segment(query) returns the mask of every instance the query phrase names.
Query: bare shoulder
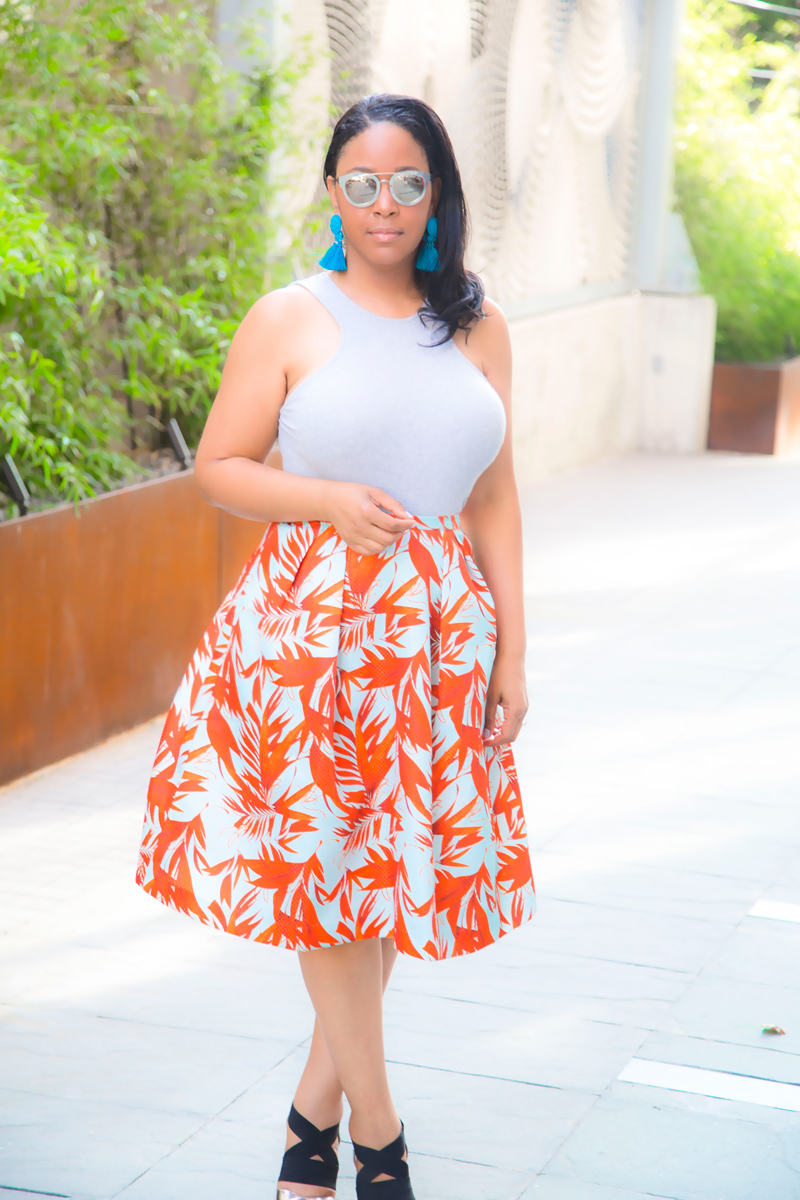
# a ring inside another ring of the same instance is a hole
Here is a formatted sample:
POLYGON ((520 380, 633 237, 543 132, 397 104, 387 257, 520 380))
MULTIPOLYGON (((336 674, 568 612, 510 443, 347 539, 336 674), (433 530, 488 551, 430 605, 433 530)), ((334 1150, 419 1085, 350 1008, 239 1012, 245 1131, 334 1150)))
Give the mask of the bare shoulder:
POLYGON ((483 300, 483 316, 474 320, 467 330, 458 330, 453 339, 465 355, 496 387, 510 370, 511 358, 510 340, 506 319, 499 305, 488 299, 483 300))
POLYGON ((277 372, 290 386, 314 367, 317 347, 324 349, 338 337, 338 328, 330 315, 309 290, 295 283, 263 295, 254 303, 241 322, 234 336, 229 357, 231 364, 241 364, 248 369, 277 372))
POLYGON ((502 309, 496 302, 488 297, 484 297, 483 308, 486 320, 493 317, 495 325, 502 325, 507 327, 506 319, 502 309))
POLYGON ((503 311, 496 302, 484 297, 483 307, 484 317, 476 322, 472 332, 487 350, 493 349, 500 353, 509 343, 508 325, 503 311))
POLYGON ((294 329, 298 323, 312 318, 322 308, 308 290, 297 283, 293 283, 268 293, 258 299, 253 305, 242 321, 240 328, 275 335, 294 329))

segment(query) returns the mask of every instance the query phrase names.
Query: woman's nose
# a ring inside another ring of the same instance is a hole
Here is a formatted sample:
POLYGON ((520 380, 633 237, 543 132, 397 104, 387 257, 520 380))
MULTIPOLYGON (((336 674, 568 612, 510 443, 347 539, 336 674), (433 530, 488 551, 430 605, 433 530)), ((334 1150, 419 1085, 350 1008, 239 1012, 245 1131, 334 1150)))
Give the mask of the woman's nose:
POLYGON ((396 202, 390 190, 388 180, 383 180, 381 183, 380 191, 375 204, 375 209, 382 214, 386 215, 394 211, 396 207, 396 202))

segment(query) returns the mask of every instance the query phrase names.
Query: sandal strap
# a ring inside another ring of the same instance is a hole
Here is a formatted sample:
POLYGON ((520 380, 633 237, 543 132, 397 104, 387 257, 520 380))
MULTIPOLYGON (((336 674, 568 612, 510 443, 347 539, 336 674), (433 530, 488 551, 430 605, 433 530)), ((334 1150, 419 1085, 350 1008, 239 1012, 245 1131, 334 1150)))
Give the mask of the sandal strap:
POLYGON ((356 1194, 357 1200, 415 1200, 410 1178, 401 1179, 395 1178, 374 1182, 360 1181, 360 1173, 356 1177, 356 1194))
POLYGON ((409 1166, 403 1156, 406 1151, 404 1128, 401 1123, 401 1131, 397 1139, 381 1149, 377 1149, 353 1143, 354 1154, 361 1166, 356 1177, 356 1188, 358 1200, 414 1200, 409 1175, 409 1166), (382 1174, 392 1177, 376 1182, 376 1177, 382 1174))
POLYGON ((286 1150, 279 1178, 283 1181, 336 1189, 339 1164, 337 1153, 333 1147, 339 1135, 339 1123, 324 1130, 319 1129, 299 1113, 292 1104, 287 1122, 290 1130, 301 1140, 286 1150))

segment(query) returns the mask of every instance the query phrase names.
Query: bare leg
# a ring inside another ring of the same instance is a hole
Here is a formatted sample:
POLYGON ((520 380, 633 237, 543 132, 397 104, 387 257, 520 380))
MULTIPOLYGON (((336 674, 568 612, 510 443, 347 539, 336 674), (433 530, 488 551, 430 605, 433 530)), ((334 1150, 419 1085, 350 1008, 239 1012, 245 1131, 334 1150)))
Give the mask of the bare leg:
MULTIPOLYGON (((319 1019, 316 1018, 309 1056, 295 1095, 294 1104, 297 1110, 321 1130, 340 1122, 343 1108, 343 1086, 323 1034, 319 1019)), ((380 999, 387 986, 398 953, 391 938, 352 944, 355 946, 369 946, 366 956, 380 969, 378 997, 380 1032, 380 1062, 385 1080, 385 1070, 382 1039, 382 1007, 380 999)), ((300 1196, 334 1195, 329 1189, 295 1183, 290 1180, 280 1180, 281 1187, 291 1184, 291 1189, 300 1196)), ((319 951, 300 953, 301 966, 313 1003, 315 994, 311 991, 304 961, 312 956, 335 955, 351 947, 343 946, 319 951)), ((353 1135, 364 1144, 382 1146, 396 1137, 399 1124, 395 1113, 394 1132, 383 1141, 374 1142, 364 1139, 360 1130, 353 1135)), ((324 988, 324 976, 329 972, 333 979, 342 973, 335 967, 330 973, 323 962, 321 971, 312 966, 311 974, 320 977, 320 984, 324 988)), ((291 1131, 287 1131, 287 1148, 299 1140, 291 1131)), ((374 996, 374 988, 370 988, 370 993, 374 996)), ((355 959, 362 953, 356 952, 355 959)))
POLYGON ((397 1137, 401 1126, 389 1090, 384 1051, 382 1003, 383 985, 383 950, 379 939, 370 939, 300 954, 301 969, 335 1069, 351 1108, 350 1132, 354 1141, 377 1148, 383 1147, 397 1137))

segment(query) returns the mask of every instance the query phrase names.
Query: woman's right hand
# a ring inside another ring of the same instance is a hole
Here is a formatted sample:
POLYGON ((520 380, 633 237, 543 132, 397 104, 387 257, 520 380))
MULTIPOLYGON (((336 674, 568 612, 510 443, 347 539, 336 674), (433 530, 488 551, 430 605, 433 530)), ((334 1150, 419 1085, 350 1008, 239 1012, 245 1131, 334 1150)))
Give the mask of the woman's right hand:
POLYGON ((326 520, 331 522, 348 547, 361 554, 372 555, 395 543, 402 534, 414 524, 413 517, 407 513, 401 504, 380 489, 358 484, 329 481, 326 490, 326 520))

